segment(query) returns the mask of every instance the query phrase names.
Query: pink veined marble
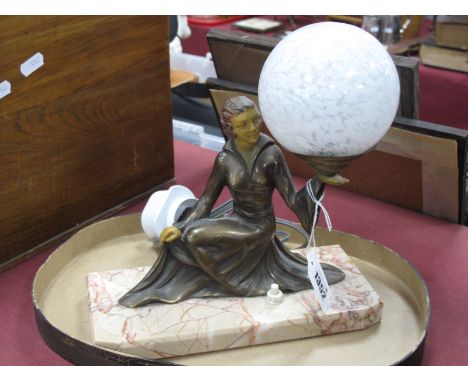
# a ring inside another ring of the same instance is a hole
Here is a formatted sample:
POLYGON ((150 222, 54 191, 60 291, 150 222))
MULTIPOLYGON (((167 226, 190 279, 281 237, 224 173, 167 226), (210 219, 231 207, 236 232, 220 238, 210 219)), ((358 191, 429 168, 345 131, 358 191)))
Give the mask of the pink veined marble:
POLYGON ((234 298, 193 298, 177 304, 155 304, 135 309, 120 306, 117 302, 120 297, 143 278, 149 267, 143 267, 87 274, 87 282, 94 344, 111 349, 147 358, 162 358, 234 348, 287 340, 326 335, 342 332, 364 329, 380 321, 383 303, 378 295, 339 245, 319 247, 319 257, 321 261, 333 264, 341 268, 346 274, 345 280, 330 287, 332 292, 330 308, 325 312, 321 311, 313 291, 309 290, 285 295, 284 301, 278 305, 267 304, 266 297, 234 298))

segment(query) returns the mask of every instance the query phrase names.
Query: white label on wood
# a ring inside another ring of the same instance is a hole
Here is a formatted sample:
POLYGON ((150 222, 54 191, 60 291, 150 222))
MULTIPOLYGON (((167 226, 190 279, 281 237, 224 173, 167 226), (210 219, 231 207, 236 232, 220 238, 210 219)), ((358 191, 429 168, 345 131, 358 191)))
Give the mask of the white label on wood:
POLYGON ((21 73, 26 77, 28 76, 38 69, 42 66, 44 65, 44 56, 39 52, 35 54, 23 63, 21 64, 20 69, 21 73))
POLYGON ((316 251, 316 247, 310 247, 307 249, 308 271, 308 275, 312 284, 315 295, 320 304, 321 308, 324 312, 328 309, 330 302, 330 288, 319 260, 316 251))
POLYGON ((11 85, 9 81, 6 80, 0 83, 0 99, 4 98, 5 97, 11 93, 11 85))

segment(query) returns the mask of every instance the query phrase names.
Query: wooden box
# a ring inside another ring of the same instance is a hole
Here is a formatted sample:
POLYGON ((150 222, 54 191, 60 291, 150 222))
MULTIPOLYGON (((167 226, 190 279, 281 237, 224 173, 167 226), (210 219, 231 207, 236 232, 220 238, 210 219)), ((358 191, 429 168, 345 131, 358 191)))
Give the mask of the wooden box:
POLYGON ((0 268, 4 268, 32 254, 44 245, 61 238, 92 220, 123 207, 130 201, 148 194, 174 178, 168 46, 168 17, 99 16, 95 17, 65 16, 12 16, 0 18, 0 82, 6 80, 11 83, 11 93, 0 100, 0 268), (44 65, 26 77, 20 72, 20 65, 38 52, 44 56, 44 65))

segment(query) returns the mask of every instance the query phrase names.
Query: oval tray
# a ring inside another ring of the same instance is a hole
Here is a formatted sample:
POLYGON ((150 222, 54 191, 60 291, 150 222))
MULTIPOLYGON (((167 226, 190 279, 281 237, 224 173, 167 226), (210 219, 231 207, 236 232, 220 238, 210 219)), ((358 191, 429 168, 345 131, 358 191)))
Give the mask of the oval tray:
MULTIPOLYGON (((164 359, 155 360, 140 358, 93 345, 91 341, 90 317, 85 279, 86 273, 150 265, 155 261, 152 245, 140 228, 140 214, 131 214, 104 220, 81 230, 53 252, 36 274, 32 292, 37 324, 42 337, 51 349, 70 362, 82 365, 162 365, 173 364, 196 365, 365 365, 420 364, 422 357, 429 319, 429 299, 426 285, 417 271, 405 260, 394 252, 376 243, 353 235, 335 231, 330 232, 319 228, 316 234, 318 245, 340 244, 384 301, 384 308, 381 323, 364 330, 312 338, 164 359)), ((281 228, 287 230, 287 224, 281 228)))

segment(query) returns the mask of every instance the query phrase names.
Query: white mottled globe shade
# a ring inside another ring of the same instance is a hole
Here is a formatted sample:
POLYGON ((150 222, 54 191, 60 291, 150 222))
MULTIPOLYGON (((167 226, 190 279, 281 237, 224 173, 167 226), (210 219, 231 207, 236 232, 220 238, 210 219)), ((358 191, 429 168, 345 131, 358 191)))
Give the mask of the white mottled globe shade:
POLYGON ((372 148, 384 135, 391 125, 398 108, 400 89, 398 74, 392 59, 383 46, 373 36, 361 29, 347 24, 331 22, 324 22, 306 26, 295 31, 282 40, 274 49, 268 57, 261 72, 258 92, 260 109, 266 125, 276 140, 288 150, 298 154, 318 156, 348 156, 360 154, 372 148))

